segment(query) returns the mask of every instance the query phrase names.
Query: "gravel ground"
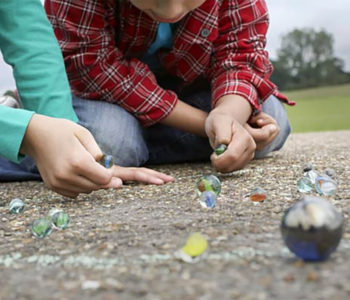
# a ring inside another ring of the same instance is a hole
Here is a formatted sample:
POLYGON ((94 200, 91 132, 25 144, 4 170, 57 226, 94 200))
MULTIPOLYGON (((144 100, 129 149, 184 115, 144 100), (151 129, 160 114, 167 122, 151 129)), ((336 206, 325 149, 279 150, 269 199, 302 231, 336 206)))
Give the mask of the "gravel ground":
POLYGON ((72 200, 64 198, 46 189, 41 182, 6 183, 0 184, 0 299, 202 299, 350 299, 350 273, 347 264, 350 258, 350 231, 346 224, 343 238, 337 250, 325 263, 304 263, 293 256, 282 243, 279 227, 283 212, 302 196, 296 191, 296 181, 301 175, 304 164, 311 163, 320 171, 328 167, 335 169, 339 188, 336 196, 328 199, 342 211, 347 222, 350 209, 350 188, 348 182, 350 175, 349 153, 350 143, 350 131, 293 134, 283 150, 265 159, 252 162, 246 169, 227 175, 218 174, 222 182, 222 192, 214 209, 206 210, 199 205, 195 195, 195 183, 202 174, 215 173, 209 164, 183 164, 156 168, 176 177, 176 182, 159 187, 137 184, 130 184, 117 191, 110 190, 100 191, 72 200), (31 236, 30 225, 37 217, 47 214, 51 207, 62 207, 71 217, 70 227, 63 231, 54 230, 49 237, 38 239, 31 236), (193 232, 200 232, 208 238, 209 247, 205 256, 195 265, 176 260, 174 252, 182 246, 188 235, 193 232), (255 204, 248 199, 249 191, 259 185, 268 191, 268 198, 264 203, 255 204), (8 211, 8 205, 13 196, 25 199, 26 207, 22 214, 12 216, 8 211))

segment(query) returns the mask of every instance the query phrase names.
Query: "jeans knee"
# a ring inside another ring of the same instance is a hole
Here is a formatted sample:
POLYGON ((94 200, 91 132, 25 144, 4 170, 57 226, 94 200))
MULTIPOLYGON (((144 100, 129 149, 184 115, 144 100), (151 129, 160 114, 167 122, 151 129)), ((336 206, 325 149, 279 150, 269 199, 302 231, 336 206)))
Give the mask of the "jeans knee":
POLYGON ((115 146, 112 152, 111 152, 115 160, 115 164, 126 167, 138 167, 144 165, 149 158, 149 154, 148 149, 143 139, 138 140, 136 139, 132 139, 128 140, 124 139, 124 140, 120 141, 119 145, 115 146))
POLYGON ((90 131, 94 137, 102 152, 113 156, 116 164, 122 166, 139 166, 144 164, 148 159, 148 149, 143 137, 142 130, 138 120, 120 106, 102 101, 87 100, 73 97, 73 105, 79 119, 79 123, 90 131))

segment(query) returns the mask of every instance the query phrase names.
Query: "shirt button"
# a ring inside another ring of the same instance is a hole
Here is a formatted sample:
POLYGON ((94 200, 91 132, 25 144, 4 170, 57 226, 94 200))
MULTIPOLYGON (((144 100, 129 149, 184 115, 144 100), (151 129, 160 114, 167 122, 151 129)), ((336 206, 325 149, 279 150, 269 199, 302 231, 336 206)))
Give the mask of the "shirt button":
POLYGON ((210 32, 210 30, 206 28, 204 28, 203 30, 202 28, 200 35, 201 33, 201 36, 205 38, 209 36, 210 32))

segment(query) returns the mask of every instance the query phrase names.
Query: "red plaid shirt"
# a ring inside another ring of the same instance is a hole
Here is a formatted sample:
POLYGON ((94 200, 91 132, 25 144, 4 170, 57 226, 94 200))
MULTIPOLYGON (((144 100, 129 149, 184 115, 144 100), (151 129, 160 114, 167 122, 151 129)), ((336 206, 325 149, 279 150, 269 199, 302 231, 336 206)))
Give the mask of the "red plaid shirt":
MULTIPOLYGON (((139 60, 153 42, 157 32, 158 23, 126 0, 45 0, 45 8, 63 52, 67 72, 73 93, 79 97, 97 100, 101 99, 118 104, 138 118, 143 125, 150 126, 168 115, 176 104, 178 98, 174 92, 162 89, 157 83, 154 75, 147 66, 139 60)), ((247 99, 255 109, 260 109, 262 102, 272 94, 287 102, 286 98, 278 92, 276 86, 268 80, 272 70, 265 47, 265 37, 268 26, 268 15, 265 0, 206 0, 200 7, 192 11, 181 20, 174 34, 173 48, 166 52, 159 52, 160 61, 169 73, 182 79, 188 85, 200 76, 205 76, 211 81, 212 105, 221 97, 228 94, 238 94, 247 99)))

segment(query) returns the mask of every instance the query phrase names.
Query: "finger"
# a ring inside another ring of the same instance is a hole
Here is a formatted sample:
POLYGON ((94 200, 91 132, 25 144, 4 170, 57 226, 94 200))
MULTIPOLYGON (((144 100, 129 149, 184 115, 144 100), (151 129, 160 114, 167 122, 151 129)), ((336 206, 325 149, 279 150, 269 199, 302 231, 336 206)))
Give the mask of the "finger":
POLYGON ((254 151, 248 151, 248 149, 247 148, 239 157, 239 159, 234 159, 236 160, 229 162, 227 159, 227 162, 221 161, 218 162, 215 158, 217 157, 213 154, 212 153, 211 159, 216 170, 223 173, 226 173, 241 169, 250 161, 254 158, 254 151))
POLYGON ((69 178, 67 179, 63 182, 64 186, 62 186, 66 189, 70 189, 69 190, 81 193, 89 193, 96 190, 100 189, 102 186, 95 183, 87 178, 84 177, 80 175, 76 175, 69 178))
POLYGON ((270 137, 270 133, 268 129, 269 128, 264 127, 260 128, 254 128, 248 125, 249 126, 245 126, 245 128, 253 138, 257 144, 258 143, 265 141, 270 137))
POLYGON ((211 159, 215 168, 221 172, 230 172, 242 168, 246 163, 250 161, 251 156, 255 149, 255 143, 250 137, 244 138, 243 137, 235 139, 235 135, 232 142, 229 145, 227 151, 223 155, 218 157, 214 155, 212 155, 211 159))
POLYGON ((214 149, 217 145, 221 144, 225 144, 227 145, 231 142, 233 133, 232 130, 232 122, 228 122, 225 120, 220 120, 216 122, 215 122, 213 126, 213 127, 215 134, 214 149))
POLYGON ((267 118, 269 119, 258 119, 256 124, 260 127, 267 126, 271 124, 272 125, 278 126, 277 125, 277 124, 276 120, 272 118, 267 118))
POLYGON ((101 158, 103 154, 100 148, 96 142, 93 136, 88 130, 83 127, 82 126, 76 135, 76 136, 80 142, 86 150, 88 152, 91 154, 95 161, 100 159, 101 158))
POLYGON ((94 184, 89 184, 87 180, 77 175, 78 176, 73 176, 69 178, 52 180, 51 184, 51 188, 54 190, 58 190, 57 189, 66 191, 67 192, 78 194, 81 193, 90 193, 95 190, 97 190, 101 188, 102 187, 94 184))
POLYGON ((123 180, 134 181, 134 180, 139 181, 146 183, 157 184, 165 184, 163 183, 174 181, 173 177, 157 171, 146 168, 128 168, 117 166, 115 166, 114 171, 114 176, 117 176, 123 179, 123 180))
POLYGON ((112 177, 111 182, 108 184, 104 186, 101 187, 107 189, 112 188, 121 188, 123 184, 123 182, 120 178, 116 177, 112 177))
POLYGON ((141 169, 135 168, 129 168, 117 167, 114 174, 126 181, 139 181, 141 182, 153 184, 160 185, 164 184, 164 180, 146 172, 141 169))
POLYGON ((141 168, 144 172, 149 174, 153 176, 155 176, 161 179, 165 182, 171 182, 175 181, 175 178, 171 176, 166 174, 152 169, 146 168, 141 168))
POLYGON ((112 178, 112 169, 107 169, 95 161, 93 157, 80 145, 82 150, 79 152, 80 158, 73 159, 72 166, 72 174, 76 173, 94 183, 98 185, 104 185, 109 184, 112 178))
POLYGON ((51 189, 55 192, 66 197, 73 198, 73 199, 77 197, 80 194, 78 193, 72 192, 64 189, 58 188, 54 188, 56 189, 51 189))

